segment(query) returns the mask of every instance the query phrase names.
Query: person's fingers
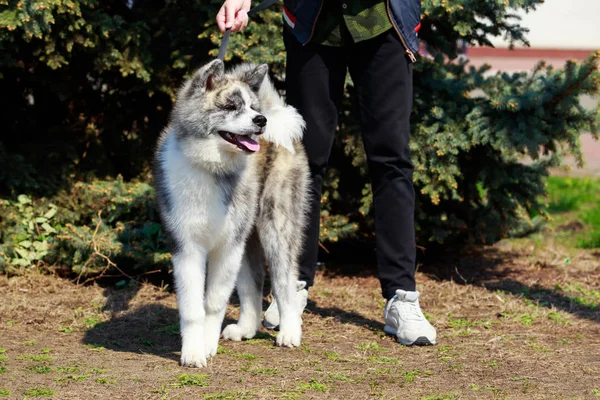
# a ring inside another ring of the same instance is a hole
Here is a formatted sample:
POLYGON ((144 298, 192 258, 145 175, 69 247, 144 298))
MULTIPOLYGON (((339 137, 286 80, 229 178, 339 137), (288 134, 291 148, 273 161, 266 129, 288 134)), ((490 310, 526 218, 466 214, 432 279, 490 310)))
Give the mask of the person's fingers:
POLYGON ((226 29, 225 25, 226 19, 225 9, 225 5, 223 5, 219 11, 216 17, 216 21, 219 29, 223 33, 226 29))
POLYGON ((226 18, 225 27, 227 29, 232 28, 233 25, 235 21, 235 11, 233 7, 232 6, 224 5, 226 18))
POLYGON ((243 12, 242 25, 240 29, 240 31, 246 28, 247 24, 248 26, 249 18, 247 12, 243 12))
POLYGON ((251 0, 247 0, 245 1, 244 2, 244 3, 242 7, 243 10, 247 12, 250 10, 251 4, 251 0))
POLYGON ((247 24, 248 20, 248 16, 246 12, 240 10, 237 14, 234 22, 232 28, 231 27, 232 32, 238 32, 242 30, 247 24))

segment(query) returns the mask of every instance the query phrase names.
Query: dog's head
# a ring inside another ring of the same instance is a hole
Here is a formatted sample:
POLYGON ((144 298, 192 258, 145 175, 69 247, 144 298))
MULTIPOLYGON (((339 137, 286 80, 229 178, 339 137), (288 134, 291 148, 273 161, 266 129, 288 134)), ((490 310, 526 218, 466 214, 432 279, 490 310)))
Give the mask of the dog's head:
POLYGON ((259 150, 260 146, 256 136, 262 134, 267 122, 266 117, 260 113, 260 105, 257 95, 268 71, 268 66, 263 64, 236 75, 225 74, 223 62, 215 59, 196 72, 191 79, 186 82, 180 91, 174 109, 174 120, 177 125, 177 133, 180 139, 185 141, 189 145, 193 142, 197 145, 203 145, 220 152, 231 153, 253 153, 259 150))

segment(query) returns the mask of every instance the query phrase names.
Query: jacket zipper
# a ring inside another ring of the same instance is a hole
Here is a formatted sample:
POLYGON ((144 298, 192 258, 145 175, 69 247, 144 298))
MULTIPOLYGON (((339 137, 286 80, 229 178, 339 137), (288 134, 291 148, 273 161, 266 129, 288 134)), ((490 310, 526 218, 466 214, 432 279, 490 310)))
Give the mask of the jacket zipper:
POLYGON ((322 6, 323 6, 325 0, 321 0, 318 12, 312 27, 310 36, 309 37, 307 41, 303 43, 303 46, 310 42, 314 34, 314 31, 320 14, 322 10, 322 6))
POLYGON ((399 37, 405 49, 405 52, 408 56, 410 60, 414 63, 417 61, 415 56, 413 52, 410 50, 405 41, 397 26, 395 21, 391 14, 390 7, 390 0, 386 0, 386 6, 387 12, 391 22, 399 37))

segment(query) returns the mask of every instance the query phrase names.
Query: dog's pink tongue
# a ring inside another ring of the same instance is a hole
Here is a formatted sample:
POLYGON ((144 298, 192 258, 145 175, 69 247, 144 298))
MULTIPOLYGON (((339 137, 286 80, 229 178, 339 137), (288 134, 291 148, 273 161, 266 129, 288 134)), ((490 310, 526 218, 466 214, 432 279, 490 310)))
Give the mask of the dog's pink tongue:
POLYGON ((260 144, 252 139, 248 136, 244 136, 241 135, 237 136, 237 140, 238 144, 248 151, 253 152, 257 152, 260 148, 260 144))

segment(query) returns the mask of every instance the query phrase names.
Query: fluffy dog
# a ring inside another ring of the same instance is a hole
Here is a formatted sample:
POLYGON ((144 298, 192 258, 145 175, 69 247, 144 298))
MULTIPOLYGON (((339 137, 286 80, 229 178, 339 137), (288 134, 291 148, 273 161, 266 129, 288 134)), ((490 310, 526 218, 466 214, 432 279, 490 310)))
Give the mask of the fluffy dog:
POLYGON ((308 204, 309 173, 306 156, 301 141, 305 122, 293 107, 286 105, 267 76, 268 66, 244 64, 226 73, 222 61, 214 60, 196 72, 179 90, 169 123, 159 139, 155 159, 154 180, 162 222, 173 243, 172 252, 175 285, 178 301, 182 341, 181 365, 196 367, 206 366, 207 358, 215 355, 228 300, 235 286, 240 299, 241 309, 239 321, 226 327, 222 333, 223 338, 237 341, 255 336, 261 318, 265 260, 269 266, 274 296, 280 311, 280 329, 275 343, 280 346, 299 346, 301 341, 301 312, 294 304, 297 278, 297 264, 302 242, 308 204))

